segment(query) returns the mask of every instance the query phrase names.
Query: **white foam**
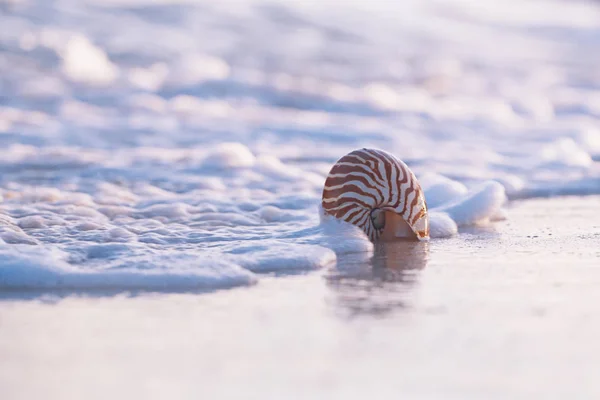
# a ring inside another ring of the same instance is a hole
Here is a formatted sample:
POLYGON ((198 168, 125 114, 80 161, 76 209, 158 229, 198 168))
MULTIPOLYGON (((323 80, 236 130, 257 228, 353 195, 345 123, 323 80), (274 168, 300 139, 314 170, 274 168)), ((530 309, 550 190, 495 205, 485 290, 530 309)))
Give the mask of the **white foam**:
POLYGON ((453 236, 458 233, 458 227, 456 223, 447 213, 443 212, 435 211, 429 212, 430 232, 430 238, 434 239, 441 238, 447 238, 453 236))
POLYGON ((588 168, 592 166, 593 161, 589 153, 583 149, 571 138, 560 138, 544 146, 543 147, 540 152, 542 162, 550 165, 588 168))
POLYGON ((230 68, 224 60, 216 57, 204 54, 184 54, 174 65, 170 71, 166 81, 166 85, 173 86, 194 85, 209 80, 218 80, 227 78, 230 72, 230 68))
POLYGON ((38 229, 45 228, 46 226, 45 222, 43 217, 39 216, 27 216, 29 217, 24 217, 18 220, 18 226, 24 229, 38 229))
POLYGON ((364 232, 355 226, 344 221, 334 218, 323 213, 319 204, 320 228, 323 233, 324 237, 320 239, 324 245, 333 250, 338 254, 359 253, 363 253, 372 254, 374 247, 364 232))
POLYGON ((506 201, 506 197, 504 188, 501 184, 491 181, 480 185, 469 192, 465 197, 446 205, 435 208, 433 211, 446 213, 458 226, 466 226, 489 221, 489 219, 496 215, 506 201))
POLYGON ((600 129, 596 128, 588 128, 581 131, 577 137, 578 141, 582 147, 586 149, 591 155, 600 155, 600 129))
POLYGON ((157 91, 163 86, 169 74, 168 66, 164 63, 156 63, 147 68, 133 68, 128 71, 128 80, 133 86, 150 91, 157 91))
POLYGON ((7 229, 3 226, 0 230, 0 237, 5 243, 16 244, 25 244, 34 245, 40 243, 36 239, 28 235, 20 229, 16 228, 11 228, 7 229))
POLYGON ((255 157, 247 147, 239 143, 223 143, 212 148, 207 154, 203 161, 203 166, 215 168, 233 168, 250 167, 254 165, 255 161, 255 157))
POLYGON ((269 248, 262 248, 248 247, 242 255, 238 249, 233 259, 236 263, 253 272, 262 273, 270 272, 285 273, 318 269, 334 265, 336 261, 336 254, 330 249, 324 247, 313 245, 294 245, 291 243, 284 245, 272 243, 269 248))
POLYGON ((125 264, 103 269, 82 268, 71 265, 66 260, 68 255, 55 249, 43 249, 27 247, 0 246, 0 289, 73 289, 148 290, 201 290, 252 284, 256 281, 253 274, 237 265, 223 261, 199 256, 195 254, 181 252, 177 254, 140 257, 125 264))
POLYGON ((117 77, 119 73, 118 67, 110 61, 106 54, 102 49, 95 45, 86 37, 82 35, 75 35, 69 39, 64 50, 63 57, 63 72, 71 81, 95 85, 104 85, 112 83, 117 77))
POLYGON ((452 202, 465 195, 468 191, 467 187, 463 184, 438 174, 427 174, 419 178, 419 182, 421 185, 424 192, 428 207, 433 208, 437 207, 445 203, 452 202))
POLYGON ((36 99, 43 99, 67 96, 69 91, 68 87, 62 80, 55 76, 43 76, 33 78, 20 83, 19 94, 24 97, 36 99))
POLYGON ((279 222, 283 221, 287 219, 286 213, 277 207, 270 205, 262 207, 259 211, 260 217, 267 222, 279 222))

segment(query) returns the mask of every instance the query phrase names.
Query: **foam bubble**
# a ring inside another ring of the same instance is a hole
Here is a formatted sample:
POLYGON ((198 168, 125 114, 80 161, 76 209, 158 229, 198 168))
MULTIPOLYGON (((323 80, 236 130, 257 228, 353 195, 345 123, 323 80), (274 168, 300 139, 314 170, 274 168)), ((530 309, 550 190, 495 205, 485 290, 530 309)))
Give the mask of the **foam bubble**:
POLYGON ((91 231, 95 230, 102 229, 103 225, 88 221, 79 224, 75 226, 75 229, 79 231, 91 231))
POLYGON ((14 244, 23 244, 34 245, 39 243, 36 239, 28 235, 18 227, 14 226, 15 227, 0 227, 0 237, 5 243, 14 244))
POLYGON ((600 155, 600 129, 594 128, 589 128, 581 131, 578 136, 578 141, 582 147, 593 155, 600 155))
POLYGON ((252 167, 255 162, 255 158, 251 151, 247 147, 240 143, 224 143, 215 147, 209 151, 203 161, 203 166, 214 168, 231 168, 252 167))
POLYGON ((172 66, 165 84, 172 86, 181 86, 197 84, 207 80, 213 80, 224 79, 229 77, 230 69, 227 63, 222 59, 212 56, 204 54, 185 54, 172 66))
POLYGON ((437 238, 445 238, 450 237, 458 233, 458 227, 456 223, 448 214, 444 212, 439 212, 433 211, 429 213, 430 231, 430 238, 434 239, 437 238))
POLYGON ((156 63, 147 68, 133 68, 128 71, 128 80, 133 86, 150 91, 156 91, 163 86, 169 74, 168 66, 164 63, 156 63))
POLYGON ((498 212, 506 201, 506 197, 504 187, 497 182, 491 181, 480 185, 473 189, 464 197, 452 203, 435 208, 433 211, 446 213, 458 226, 465 226, 487 221, 498 212))
POLYGON ((106 241, 127 242, 135 240, 136 236, 135 234, 125 229, 120 227, 116 227, 107 231, 106 241))
POLYGON ((24 217, 18 220, 18 226, 24 229, 38 229, 45 228, 46 226, 45 222, 43 217, 39 216, 27 216, 29 217, 24 217))
POLYGON ((552 165, 559 165, 588 168, 593 165, 593 161, 589 153, 581 148, 572 138, 565 138, 567 137, 558 139, 551 143, 544 146, 540 152, 541 158, 544 163, 552 165))
POLYGON ((158 204, 150 206, 141 210, 137 211, 137 214, 141 215, 148 218, 152 218, 163 217, 170 220, 175 219, 184 218, 189 215, 188 210, 188 205, 181 203, 170 203, 168 204, 158 204))
POLYGON ((273 206, 269 205, 260 209, 259 214, 260 212, 260 217, 266 221, 267 222, 272 222, 281 221, 284 215, 284 214, 280 208, 273 206))
POLYGON ((111 62, 104 51, 100 48, 96 46, 86 37, 82 35, 75 35, 69 39, 64 50, 63 57, 63 72, 72 81, 94 85, 104 85, 112 83, 118 76, 119 70, 117 66, 111 62))
POLYGON ((459 182, 437 174, 427 174, 419 178, 419 181, 424 191, 428 206, 434 208, 445 203, 451 202, 465 195, 468 191, 467 187, 463 184, 459 182))

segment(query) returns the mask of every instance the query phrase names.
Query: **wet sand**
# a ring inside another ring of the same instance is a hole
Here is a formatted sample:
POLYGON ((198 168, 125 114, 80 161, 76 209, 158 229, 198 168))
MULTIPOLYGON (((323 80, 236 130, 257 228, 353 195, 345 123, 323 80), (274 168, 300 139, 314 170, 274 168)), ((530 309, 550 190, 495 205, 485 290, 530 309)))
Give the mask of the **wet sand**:
POLYGON ((473 228, 454 239, 433 241, 427 244, 402 243, 382 248, 369 264, 354 256, 340 259, 337 268, 302 275, 264 278, 256 286, 204 294, 68 295, 4 293, 0 306, 0 391, 2 399, 212 399, 471 399, 600 399, 600 197, 533 200, 512 205, 508 220, 489 228, 473 228))

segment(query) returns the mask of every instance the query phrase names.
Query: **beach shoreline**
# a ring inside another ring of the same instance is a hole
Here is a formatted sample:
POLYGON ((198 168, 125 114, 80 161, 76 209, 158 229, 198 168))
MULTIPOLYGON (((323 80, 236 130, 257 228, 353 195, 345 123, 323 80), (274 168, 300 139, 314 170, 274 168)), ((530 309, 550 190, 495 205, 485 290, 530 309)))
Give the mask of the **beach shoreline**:
POLYGON ((472 228, 451 239, 434 241, 417 248, 407 245, 382 257, 384 263, 373 266, 340 259, 336 268, 297 275, 261 278, 257 285, 203 294, 107 294, 102 296, 70 295, 4 299, 0 304, 0 389, 3 399, 127 398, 288 399, 342 399, 362 397, 428 399, 578 398, 595 399, 600 393, 595 371, 600 367, 596 303, 600 305, 600 248, 600 220, 597 215, 598 196, 526 200, 513 204, 508 211, 508 220, 487 228, 472 228))

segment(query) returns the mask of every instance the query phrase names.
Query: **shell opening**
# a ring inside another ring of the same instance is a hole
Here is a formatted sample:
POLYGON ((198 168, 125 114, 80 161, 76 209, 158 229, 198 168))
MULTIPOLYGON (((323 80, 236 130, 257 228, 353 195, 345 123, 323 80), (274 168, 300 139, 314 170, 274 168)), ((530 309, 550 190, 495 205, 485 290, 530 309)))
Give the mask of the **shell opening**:
POLYGON ((378 208, 376 208, 371 211, 370 215, 373 226, 376 230, 381 232, 385 227, 386 223, 386 212, 378 208))
POLYGON ((394 241, 400 239, 416 239, 417 236, 410 226, 402 216, 397 213, 393 211, 385 211, 387 224, 380 237, 380 241, 387 241, 385 242, 394 241))

